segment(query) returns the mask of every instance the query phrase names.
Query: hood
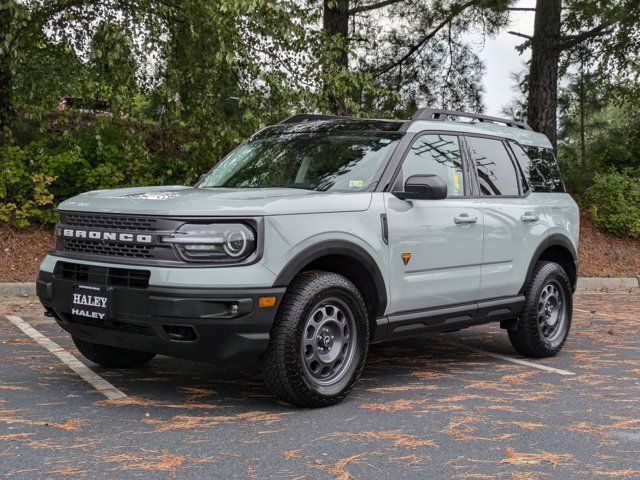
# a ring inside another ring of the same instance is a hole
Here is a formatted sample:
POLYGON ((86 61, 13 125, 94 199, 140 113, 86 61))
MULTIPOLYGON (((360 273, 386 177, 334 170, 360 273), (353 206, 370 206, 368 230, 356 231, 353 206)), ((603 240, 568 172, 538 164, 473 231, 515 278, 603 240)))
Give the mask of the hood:
POLYGON ((179 186, 158 186, 92 191, 75 196, 59 204, 58 209, 66 211, 155 215, 162 216, 260 216, 292 214, 322 213, 366 210, 370 205, 372 194, 368 192, 321 192, 297 189, 277 188, 251 189, 219 188, 209 189, 179 186))

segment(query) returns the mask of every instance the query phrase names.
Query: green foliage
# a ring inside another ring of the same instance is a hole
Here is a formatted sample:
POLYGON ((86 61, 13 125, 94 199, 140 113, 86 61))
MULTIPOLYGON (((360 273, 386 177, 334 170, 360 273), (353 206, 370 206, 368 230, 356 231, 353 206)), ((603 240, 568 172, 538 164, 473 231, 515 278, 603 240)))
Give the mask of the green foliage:
POLYGON ((14 225, 19 228, 27 227, 31 221, 49 222, 53 220, 53 213, 51 209, 53 196, 49 190, 49 185, 56 179, 41 172, 36 173, 29 167, 33 159, 31 153, 16 146, 5 145, 0 148, 0 157, 3 161, 3 167, 0 171, 0 220, 14 225))
POLYGON ((167 132, 159 130, 156 126, 105 117, 64 113, 52 116, 40 125, 40 130, 32 131, 33 122, 15 125, 15 136, 0 144, 0 157, 3 167, 0 171, 0 219, 22 229, 33 222, 46 223, 54 220, 52 207, 62 200, 87 190, 157 184, 184 183, 186 179, 196 178, 200 171, 198 166, 191 165, 188 157, 182 153, 177 142, 187 137, 185 131, 175 130, 167 132), (21 144, 20 139, 27 141, 21 144))
POLYGON ((594 223, 598 226, 618 236, 628 236, 634 238, 640 238, 640 171, 627 169, 621 172, 612 171, 595 175, 592 186, 586 191, 586 202, 594 223))
POLYGON ((610 80, 599 78, 591 74, 583 74, 573 78, 561 95, 560 104, 562 110, 560 140, 558 152, 566 185, 573 194, 581 197, 592 182, 596 174, 611 170, 640 169, 640 105, 623 93, 628 90, 624 84, 612 84, 610 80))

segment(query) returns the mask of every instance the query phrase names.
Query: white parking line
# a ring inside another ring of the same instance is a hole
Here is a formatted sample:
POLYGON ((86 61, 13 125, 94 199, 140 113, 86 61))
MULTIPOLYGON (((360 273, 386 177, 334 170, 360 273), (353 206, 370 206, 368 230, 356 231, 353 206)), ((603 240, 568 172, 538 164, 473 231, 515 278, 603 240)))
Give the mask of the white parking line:
POLYGON ((21 318, 16 316, 7 316, 6 318, 41 346, 46 349, 57 357, 67 366, 98 391, 109 399, 118 399, 128 396, 91 370, 81 362, 74 356, 35 329, 21 318))
POLYGON ((566 376, 571 376, 576 374, 570 371, 559 369, 538 364, 517 358, 512 357, 491 352, 479 349, 454 340, 438 338, 437 341, 453 346, 487 356, 516 364, 548 372, 566 376))

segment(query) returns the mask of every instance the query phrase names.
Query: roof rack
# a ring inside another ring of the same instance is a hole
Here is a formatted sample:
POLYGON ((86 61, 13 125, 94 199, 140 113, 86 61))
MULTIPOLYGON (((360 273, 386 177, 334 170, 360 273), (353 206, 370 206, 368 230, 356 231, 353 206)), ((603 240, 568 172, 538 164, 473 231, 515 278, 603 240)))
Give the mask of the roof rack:
POLYGON ((444 109, 422 108, 416 111, 411 120, 427 120, 446 121, 446 117, 462 117, 475 119, 479 122, 484 122, 504 124, 508 127, 519 128, 519 129, 532 131, 533 130, 527 123, 498 117, 489 116, 481 114, 469 113, 444 109))
POLYGON ((281 124, 291 124, 300 123, 308 121, 333 120, 331 119, 354 119, 354 117, 334 115, 316 114, 295 114, 279 122, 281 124))

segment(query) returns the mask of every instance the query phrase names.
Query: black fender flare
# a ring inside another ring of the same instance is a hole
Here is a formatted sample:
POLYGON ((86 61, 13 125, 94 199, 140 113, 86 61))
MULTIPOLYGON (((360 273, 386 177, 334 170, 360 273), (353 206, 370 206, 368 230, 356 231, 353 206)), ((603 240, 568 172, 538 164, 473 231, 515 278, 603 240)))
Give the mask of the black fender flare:
MULTIPOLYGON (((565 234, 556 233, 551 235, 541 242, 539 246, 536 249, 531 259, 524 282, 519 292, 521 295, 524 291, 526 286, 530 279, 536 264, 544 251, 550 247, 557 246, 565 248, 571 255, 576 266, 576 271, 577 273, 578 262, 578 258, 576 250, 572 242, 565 234)), ((576 285, 573 285, 574 291, 576 285)), ((577 274, 576 276, 576 283, 577 281, 577 274)))
POLYGON ((375 291, 378 301, 378 306, 376 313, 379 316, 383 315, 387 304, 387 298, 385 282, 378 265, 371 255, 361 247, 349 241, 337 240, 330 240, 317 243, 310 246, 301 251, 289 261, 281 271, 273 283, 273 287, 284 287, 288 286, 292 279, 308 264, 322 257, 332 255, 341 255, 350 257, 362 264, 371 278, 375 287, 375 291))

